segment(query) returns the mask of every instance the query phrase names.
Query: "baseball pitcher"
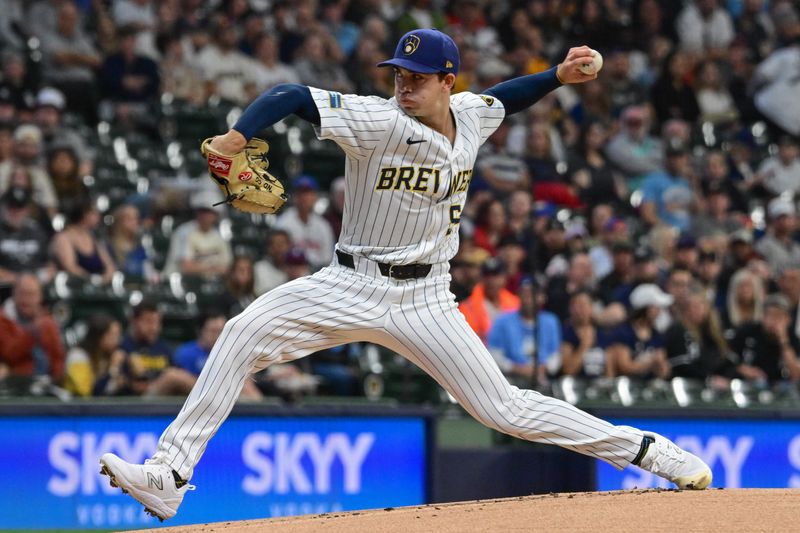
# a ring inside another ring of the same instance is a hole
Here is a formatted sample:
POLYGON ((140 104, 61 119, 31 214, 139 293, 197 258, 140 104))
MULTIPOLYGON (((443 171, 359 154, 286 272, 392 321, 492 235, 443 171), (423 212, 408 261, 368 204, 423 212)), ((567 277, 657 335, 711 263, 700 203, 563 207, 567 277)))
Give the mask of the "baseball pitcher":
POLYGON ((231 130, 202 144, 213 177, 234 206, 251 211, 275 212, 286 199, 279 181, 268 173, 264 148, 253 135, 292 113, 314 124, 318 138, 334 140, 346 152, 346 187, 343 226, 332 263, 315 274, 284 284, 256 299, 244 312, 228 321, 184 407, 161 436, 156 454, 143 465, 131 464, 112 454, 105 454, 100 461, 113 486, 119 486, 161 520, 174 516, 187 490, 195 488, 187 484, 209 441, 229 414, 248 375, 276 363, 292 361, 322 349, 360 340, 380 344, 406 357, 428 373, 476 419, 494 429, 529 441, 553 444, 606 461, 620 469, 632 463, 670 480, 681 488, 703 489, 711 483, 711 470, 701 460, 660 435, 625 426, 615 426, 556 399, 510 385, 483 344, 460 314, 449 290, 448 262, 458 250, 458 228, 478 150, 506 116, 524 110, 564 83, 581 83, 596 79, 597 73, 585 74, 580 65, 593 62, 591 48, 571 48, 563 62, 548 71, 503 82, 479 94, 451 92, 459 66, 459 51, 449 36, 433 29, 411 30, 398 41, 394 57, 380 64, 394 70, 395 95, 392 99, 344 94, 295 84, 278 85, 254 100, 231 130))

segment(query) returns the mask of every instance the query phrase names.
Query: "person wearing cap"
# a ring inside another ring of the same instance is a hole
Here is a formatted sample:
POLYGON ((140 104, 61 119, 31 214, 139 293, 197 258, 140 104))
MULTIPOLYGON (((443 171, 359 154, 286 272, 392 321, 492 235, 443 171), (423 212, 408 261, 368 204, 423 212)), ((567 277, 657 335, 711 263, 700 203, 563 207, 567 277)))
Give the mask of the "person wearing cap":
POLYGON ((659 314, 673 303, 672 297, 662 291, 659 286, 651 283, 645 283, 636 287, 630 294, 631 313, 628 321, 619 326, 609 334, 607 352, 608 376, 628 376, 646 379, 668 376, 669 368, 666 361, 663 336, 657 331, 655 325, 659 314))
POLYGON ((660 170, 647 175, 642 182, 639 191, 643 197, 640 207, 640 214, 643 220, 647 225, 652 227, 662 223, 683 231, 689 230, 691 219, 689 210, 694 201, 694 194, 687 178, 691 172, 689 148, 685 144, 678 142, 671 142, 666 146, 665 153, 666 162, 664 170, 660 170))
POLYGON ((662 143, 660 139, 650 134, 650 119, 648 109, 641 105, 630 105, 623 110, 620 117, 620 131, 610 139, 605 148, 606 155, 611 163, 622 171, 627 179, 629 188, 635 188, 644 176, 652 172, 662 169, 664 160, 662 143))
POLYGON ((621 305, 628 309, 631 308, 630 296, 634 289, 639 285, 648 283, 653 284, 659 281, 661 274, 657 256, 651 247, 644 245, 640 245, 635 248, 633 252, 633 276, 631 280, 616 287, 612 292, 611 301, 621 305))
POLYGON ((500 313, 518 310, 520 303, 519 297, 505 288, 507 283, 507 267, 502 261, 496 258, 491 257, 483 263, 481 270, 481 280, 474 288, 470 296, 457 306, 472 329, 485 344, 489 333, 495 320, 500 313))
POLYGON ((491 257, 485 249, 474 246, 462 246, 457 255, 451 260, 450 269, 451 278, 450 287, 450 292, 455 296, 455 302, 459 304, 468 298, 472 293, 475 287, 481 281, 481 266, 491 257))
POLYGON ((635 464, 684 488, 706 489, 713 473, 700 458, 680 448, 661 435, 600 420, 563 401, 510 386, 484 344, 493 315, 519 306, 518 297, 504 292, 504 269, 491 260, 486 262, 483 296, 456 306, 449 289, 449 260, 457 254, 460 224, 478 149, 507 116, 526 109, 563 84, 595 80, 598 73, 584 74, 579 67, 594 60, 591 48, 584 46, 571 48, 562 63, 542 73, 510 79, 479 94, 451 92, 459 66, 458 47, 450 37, 436 30, 418 29, 399 38, 393 57, 379 64, 394 69, 395 97, 389 100, 289 84, 280 85, 263 94, 246 109, 231 130, 210 140, 211 147, 223 156, 239 153, 254 135, 293 113, 314 124, 318 138, 334 140, 346 154, 344 221, 333 260, 326 268, 278 287, 259 298, 241 314, 229 320, 184 408, 161 436, 156 453, 146 464, 131 464, 111 452, 101 456, 102 470, 161 519, 173 517, 190 487, 188 483, 208 441, 225 418, 249 373, 274 363, 302 358, 320 349, 365 339, 386 346, 425 370, 473 416, 487 426, 522 439, 558 445, 623 467, 635 464), (141 482, 151 476, 166 480, 162 487, 152 487, 141 482))
POLYGON ((303 250, 311 270, 315 271, 329 264, 333 256, 335 240, 330 223, 321 215, 313 210, 318 198, 319 185, 316 179, 309 175, 299 175, 292 182, 294 205, 284 210, 279 214, 275 227, 284 230, 289 234, 294 246, 303 250))
POLYGON ((0 193, 18 180, 24 180, 29 182, 35 203, 45 208, 51 216, 56 213, 58 206, 58 199, 52 182, 40 161, 42 153, 42 132, 37 126, 30 124, 23 124, 16 128, 13 135, 14 145, 14 158, 0 163, 0 193), (23 172, 26 176, 17 176, 19 172, 23 172))
POLYGON ((800 265, 800 245, 794 238, 797 228, 797 222, 796 211, 794 202, 781 196, 771 199, 767 207, 767 216, 768 224, 766 233, 755 245, 755 249, 767 262, 773 270, 777 272, 790 265, 800 265))
POLYGON ((790 333, 790 302, 782 293, 774 293, 767 296, 764 301, 764 315, 762 320, 743 323, 736 330, 730 346, 736 360, 736 374, 743 379, 763 386, 771 385, 783 380, 796 382, 800 381, 800 361, 797 356, 800 352, 800 344, 795 336, 790 333))
POLYGON ((694 272, 698 264, 699 251, 697 241, 694 236, 688 233, 684 233, 679 236, 675 245, 675 250, 673 260, 673 267, 687 270, 694 272))
POLYGON ((229 269, 233 260, 233 254, 230 242, 224 239, 218 228, 220 218, 224 212, 219 192, 217 188, 198 191, 191 196, 190 206, 194 211, 194 219, 186 222, 176 228, 170 239, 170 243, 166 261, 163 270, 165 277, 176 271, 186 275, 212 276, 225 274, 229 269))
POLYGON ((310 273, 310 265, 304 249, 298 247, 294 247, 287 252, 285 260, 287 275, 287 280, 291 281, 307 275, 310 273))
POLYGON ((561 324, 555 315, 540 308, 540 300, 541 288, 533 277, 525 277, 520 282, 517 294, 520 302, 518 310, 502 313, 496 319, 492 325, 487 337, 487 345, 502 371, 514 381, 518 381, 523 386, 529 386, 533 383, 546 383, 547 368, 559 365, 552 358, 558 359, 561 337, 561 324))
POLYGON ((79 175, 83 176, 92 173, 94 152, 90 150, 83 138, 76 130, 63 124, 63 115, 66 105, 66 100, 63 93, 54 87, 44 87, 37 93, 34 117, 34 122, 40 129, 42 134, 43 152, 49 156, 55 149, 71 149, 80 161, 79 175))
POLYGON ((0 302, 10 295, 11 288, 19 276, 24 273, 35 273, 45 282, 49 281, 55 272, 48 251, 49 239, 48 235, 37 221, 31 217, 30 207, 32 200, 30 192, 27 188, 15 185, 9 188, 0 199, 0 302))

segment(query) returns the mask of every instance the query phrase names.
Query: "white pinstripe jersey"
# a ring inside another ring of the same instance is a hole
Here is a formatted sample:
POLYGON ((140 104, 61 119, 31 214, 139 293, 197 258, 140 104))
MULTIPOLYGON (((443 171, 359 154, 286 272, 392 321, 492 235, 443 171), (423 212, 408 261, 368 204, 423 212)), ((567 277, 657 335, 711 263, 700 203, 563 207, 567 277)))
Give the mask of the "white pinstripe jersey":
POLYGON ((458 221, 465 202, 478 149, 502 122, 505 112, 502 103, 495 98, 463 92, 451 96, 450 107, 456 121, 456 136, 453 144, 445 137, 404 112, 394 98, 388 100, 374 96, 344 95, 310 87, 322 123, 316 128, 317 138, 334 140, 346 153, 346 187, 342 229, 338 245, 340 250, 381 262, 399 264, 444 262, 452 258, 458 250, 458 221))

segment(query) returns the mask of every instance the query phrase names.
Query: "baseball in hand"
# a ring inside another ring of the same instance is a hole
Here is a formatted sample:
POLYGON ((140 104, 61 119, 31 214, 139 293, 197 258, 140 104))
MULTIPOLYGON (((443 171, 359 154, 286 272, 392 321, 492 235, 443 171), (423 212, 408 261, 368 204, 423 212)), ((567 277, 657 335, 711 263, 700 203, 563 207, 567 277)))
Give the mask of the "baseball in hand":
POLYGON ((580 65, 579 70, 583 73, 588 75, 592 75, 600 71, 603 65, 603 57, 598 51, 592 50, 592 63, 584 63, 580 65))

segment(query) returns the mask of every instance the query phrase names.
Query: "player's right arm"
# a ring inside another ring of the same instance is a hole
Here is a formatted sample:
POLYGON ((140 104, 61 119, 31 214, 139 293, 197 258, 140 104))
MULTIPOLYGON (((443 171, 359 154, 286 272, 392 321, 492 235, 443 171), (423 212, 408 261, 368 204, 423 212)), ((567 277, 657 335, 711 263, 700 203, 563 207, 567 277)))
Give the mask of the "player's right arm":
POLYGON ((564 61, 555 67, 540 73, 518 77, 500 83, 486 90, 482 94, 496 98, 504 105, 506 116, 526 109, 533 105, 548 93, 564 84, 574 84, 587 82, 597 78, 597 72, 591 75, 583 73, 580 69, 581 64, 592 61, 592 51, 587 45, 570 49, 564 61))

